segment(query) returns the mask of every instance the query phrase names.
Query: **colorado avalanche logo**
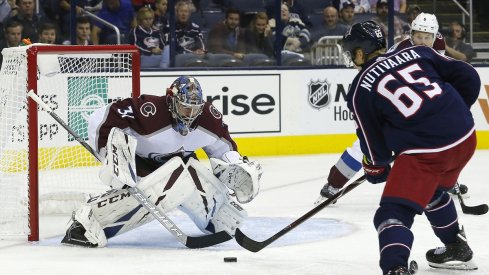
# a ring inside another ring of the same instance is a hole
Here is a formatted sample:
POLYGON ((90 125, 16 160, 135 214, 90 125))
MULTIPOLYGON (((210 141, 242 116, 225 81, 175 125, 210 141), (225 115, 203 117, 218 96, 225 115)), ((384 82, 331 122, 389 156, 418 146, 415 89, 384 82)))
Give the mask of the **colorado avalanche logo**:
POLYGON ((156 109, 155 105, 151 102, 146 102, 140 107, 140 111, 143 116, 148 117, 151 115, 155 115, 156 113, 156 109))
POLYGON ((314 108, 321 109, 325 107, 329 104, 331 97, 329 90, 330 86, 330 84, 327 80, 323 81, 322 82, 318 80, 319 81, 313 82, 312 80, 308 86, 308 100, 310 105, 314 108))
POLYGON ((210 105, 209 110, 212 115, 217 119, 218 119, 222 118, 222 114, 212 105, 210 105))

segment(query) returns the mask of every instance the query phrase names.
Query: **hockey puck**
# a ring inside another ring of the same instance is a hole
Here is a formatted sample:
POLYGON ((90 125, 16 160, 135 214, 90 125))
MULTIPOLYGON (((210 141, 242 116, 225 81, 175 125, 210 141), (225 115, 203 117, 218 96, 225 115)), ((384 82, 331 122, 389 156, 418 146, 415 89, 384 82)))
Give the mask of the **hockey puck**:
POLYGON ((237 262, 237 258, 235 257, 224 257, 224 262, 237 262))

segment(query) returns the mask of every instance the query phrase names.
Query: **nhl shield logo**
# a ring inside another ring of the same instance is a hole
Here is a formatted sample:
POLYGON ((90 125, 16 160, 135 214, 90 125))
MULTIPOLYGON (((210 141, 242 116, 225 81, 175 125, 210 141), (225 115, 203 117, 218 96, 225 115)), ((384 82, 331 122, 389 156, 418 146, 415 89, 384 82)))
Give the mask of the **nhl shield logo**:
POLYGON ((314 108, 321 109, 325 107, 329 104, 331 97, 329 90, 330 86, 330 84, 327 80, 323 81, 319 81, 313 82, 312 80, 308 86, 308 100, 310 105, 314 108))

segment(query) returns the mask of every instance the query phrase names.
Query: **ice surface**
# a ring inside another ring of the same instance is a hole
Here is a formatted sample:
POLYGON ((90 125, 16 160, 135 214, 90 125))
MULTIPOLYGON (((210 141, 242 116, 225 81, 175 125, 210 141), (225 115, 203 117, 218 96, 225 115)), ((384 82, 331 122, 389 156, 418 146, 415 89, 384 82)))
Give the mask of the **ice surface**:
MULTIPOLYGON (((69 215, 41 217, 41 241, 37 243, 28 243, 24 240, 8 238, 0 241, 0 274, 214 274, 381 274, 378 264, 378 249, 377 238, 372 221, 383 186, 364 183, 333 205, 329 206, 272 245, 257 253, 253 253, 240 248, 233 240, 211 248, 192 250, 183 247, 156 221, 110 240, 107 248, 91 249, 62 246, 58 243, 69 224, 69 215), (238 263, 223 263, 223 257, 238 257, 238 263)), ((331 165, 335 163, 340 154, 256 158, 262 163, 264 170, 261 193, 254 201, 245 206, 250 217, 243 226, 242 231, 257 240, 264 240, 311 209, 331 165)), ((456 202, 460 214, 459 219, 465 228, 469 242, 475 253, 474 261, 478 264, 480 270, 469 272, 436 270, 428 267, 424 255, 427 250, 442 245, 434 236, 425 217, 417 215, 413 229, 415 237, 411 258, 417 261, 420 269, 418 274, 489 274, 489 249, 488 245, 489 215, 475 216, 462 214, 458 202, 456 202)), ((474 157, 462 174, 460 181, 469 187, 466 205, 474 205, 489 202, 489 151, 477 151, 474 157)), ((201 234, 186 217, 178 212, 171 212, 171 216, 188 235, 201 234)))

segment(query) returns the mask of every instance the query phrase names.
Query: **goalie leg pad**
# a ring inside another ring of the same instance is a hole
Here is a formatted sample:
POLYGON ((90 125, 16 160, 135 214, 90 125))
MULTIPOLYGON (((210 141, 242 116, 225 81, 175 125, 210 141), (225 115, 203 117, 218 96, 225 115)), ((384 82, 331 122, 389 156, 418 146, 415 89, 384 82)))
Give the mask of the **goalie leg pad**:
POLYGON ((247 216, 247 212, 235 201, 228 197, 228 200, 223 203, 216 213, 212 218, 208 225, 208 230, 212 232, 227 231, 230 235, 234 236, 236 230, 247 216), (213 227, 213 230, 210 228, 213 227))
POLYGON ((188 169, 192 176, 197 189, 188 200, 181 205, 180 209, 188 215, 202 232, 206 233, 210 232, 212 233, 224 230, 233 235, 237 226, 246 215, 246 213, 236 202, 232 202, 242 209, 239 211, 234 211, 234 206, 230 205, 230 200, 228 194, 228 189, 205 167, 198 161, 194 159, 190 159, 188 163, 188 169))
MULTIPOLYGON (((99 222, 104 231, 107 239, 131 230, 151 221, 155 218, 132 197, 125 189, 120 190, 111 190, 104 194, 90 199, 88 203, 92 210, 95 217, 99 222)), ((148 199, 158 206, 165 213, 171 211, 189 198, 195 192, 195 186, 189 173, 185 165, 180 158, 177 157, 172 159, 149 175, 141 179, 137 186, 147 195, 148 199)))
POLYGON ((88 240, 88 242, 99 247, 105 247, 107 243, 107 239, 103 230, 100 224, 97 220, 93 214, 92 208, 88 205, 84 205, 74 213, 74 222, 70 227, 67 232, 67 237, 70 238, 70 235, 74 232, 70 232, 70 230, 79 230, 75 227, 72 226, 78 223, 85 229, 84 237, 88 240))
POLYGON ((259 189, 259 182, 263 172, 260 163, 255 162, 228 163, 219 159, 211 158, 210 161, 214 174, 218 177, 220 181, 230 189, 234 191, 237 199, 241 203, 245 203, 249 202, 258 195, 259 189))

